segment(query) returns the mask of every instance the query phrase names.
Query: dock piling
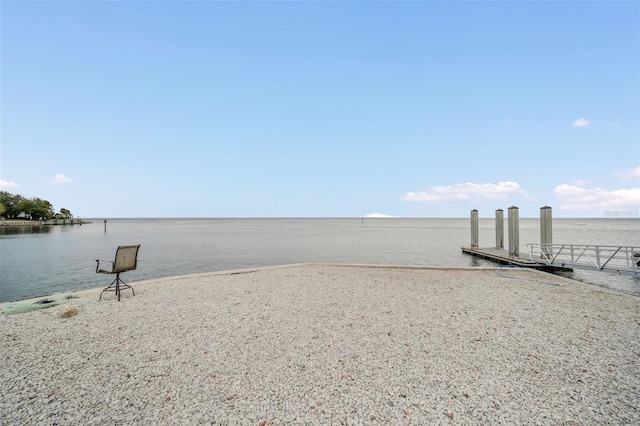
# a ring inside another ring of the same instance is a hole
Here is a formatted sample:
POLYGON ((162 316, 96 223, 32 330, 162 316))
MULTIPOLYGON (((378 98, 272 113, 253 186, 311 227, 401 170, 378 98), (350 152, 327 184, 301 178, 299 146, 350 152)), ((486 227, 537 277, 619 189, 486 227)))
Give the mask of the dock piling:
POLYGON ((519 210, 517 206, 513 206, 508 208, 508 223, 509 245, 509 257, 519 257, 519 210))
POLYGON ((498 208, 495 212, 495 221, 496 243, 496 249, 504 249, 504 225, 503 210, 498 208))
POLYGON ((477 249, 479 246, 479 239, 478 216, 478 210, 474 208, 471 212, 471 248, 477 249))
POLYGON ((549 259, 552 254, 552 249, 551 249, 553 241, 552 240, 552 208, 548 206, 544 206, 540 208, 540 233, 541 253, 541 257, 549 259))

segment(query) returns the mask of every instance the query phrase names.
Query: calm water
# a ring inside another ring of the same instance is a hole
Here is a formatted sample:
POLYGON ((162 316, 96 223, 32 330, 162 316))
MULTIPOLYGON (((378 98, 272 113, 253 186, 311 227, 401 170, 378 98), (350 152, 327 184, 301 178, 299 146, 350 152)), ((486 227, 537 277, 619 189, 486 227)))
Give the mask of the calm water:
MULTIPOLYGON (((110 276, 95 274, 95 259, 112 260, 118 245, 141 244, 137 270, 122 275, 127 282, 184 274, 305 262, 323 262, 444 266, 496 266, 491 263, 461 253, 460 247, 470 245, 470 219, 354 219, 109 219, 106 232, 101 218, 84 225, 22 228, 12 227, 0 228, 0 301, 8 301, 60 292, 107 286, 111 282, 110 276)), ((640 246, 640 219, 553 219, 553 242, 558 243, 640 246)), ((640 296, 640 279, 597 272, 576 271, 569 276, 591 284, 613 288, 640 296)), ((520 253, 527 253, 526 243, 539 243, 539 219, 520 219, 520 253)), ((492 247, 495 243, 494 219, 480 219, 480 247, 492 247)))

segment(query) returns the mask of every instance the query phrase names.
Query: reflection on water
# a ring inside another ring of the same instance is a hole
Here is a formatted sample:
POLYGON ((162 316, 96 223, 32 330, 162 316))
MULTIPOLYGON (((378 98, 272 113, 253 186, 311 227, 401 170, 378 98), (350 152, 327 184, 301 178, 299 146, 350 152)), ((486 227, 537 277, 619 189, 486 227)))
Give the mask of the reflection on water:
POLYGON ((30 234, 49 233, 52 231, 52 227, 48 225, 26 225, 22 226, 0 226, 0 236, 4 236, 26 234, 30 234))
POLYGON ((477 257, 472 257, 470 258, 471 266, 473 267, 486 266, 486 262, 477 257))

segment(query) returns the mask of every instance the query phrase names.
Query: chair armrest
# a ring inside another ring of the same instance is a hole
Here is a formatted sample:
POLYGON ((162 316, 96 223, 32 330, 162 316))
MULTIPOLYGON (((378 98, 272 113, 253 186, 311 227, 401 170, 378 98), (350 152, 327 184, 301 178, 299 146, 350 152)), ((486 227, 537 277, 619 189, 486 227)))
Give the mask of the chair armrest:
POLYGON ((96 261, 96 273, 104 272, 109 273, 113 272, 114 263, 113 261, 97 260, 96 261), (108 263, 110 264, 108 270, 104 265, 101 269, 101 262, 104 263, 108 263))

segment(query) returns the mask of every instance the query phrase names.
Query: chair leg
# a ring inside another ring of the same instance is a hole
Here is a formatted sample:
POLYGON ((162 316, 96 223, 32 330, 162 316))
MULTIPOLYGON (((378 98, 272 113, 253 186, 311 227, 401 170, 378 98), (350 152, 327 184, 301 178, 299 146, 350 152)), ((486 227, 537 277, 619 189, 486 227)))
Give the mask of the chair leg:
POLYGON ((135 292, 132 286, 131 286, 126 283, 121 279, 119 279, 119 275, 118 273, 118 278, 119 284, 121 284, 122 284, 122 286, 121 288, 118 284, 118 300, 120 300, 119 297, 120 293, 122 289, 131 289, 133 294, 133 296, 135 296, 135 292))
POLYGON ((116 291, 116 288, 112 288, 114 287, 114 283, 117 287, 117 282, 118 278, 116 277, 117 278, 113 280, 111 284, 104 289, 102 291, 100 294, 99 301, 101 301, 102 294, 107 291, 116 291))
POLYGON ((115 289, 118 301, 120 301, 120 282, 119 273, 117 273, 116 280, 116 289, 115 289))
POLYGON ((120 273, 116 273, 116 277, 108 287, 102 290, 100 294, 99 301, 100 301, 103 293, 107 291, 115 291, 119 302, 120 301, 121 289, 131 289, 134 297, 135 296, 135 292, 132 286, 127 284, 119 277, 120 273))

